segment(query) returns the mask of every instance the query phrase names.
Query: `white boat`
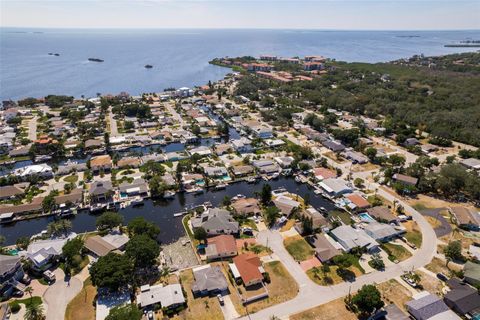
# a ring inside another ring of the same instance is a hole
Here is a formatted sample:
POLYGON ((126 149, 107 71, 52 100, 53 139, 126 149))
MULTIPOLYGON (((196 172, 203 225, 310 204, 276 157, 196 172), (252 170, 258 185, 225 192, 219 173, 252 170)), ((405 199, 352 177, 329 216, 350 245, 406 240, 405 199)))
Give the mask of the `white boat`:
POLYGON ((215 190, 221 190, 226 189, 227 185, 225 184, 219 184, 215 186, 215 190))
POLYGON ((132 206, 136 206, 143 205, 143 198, 139 197, 136 197, 131 200, 131 204, 132 206))
POLYGON ((246 197, 246 196, 242 194, 238 194, 231 199, 234 201, 241 199, 245 199, 246 197))
POLYGON ((278 179, 280 175, 277 171, 276 173, 273 173, 271 177, 273 179, 278 179))
POLYGON ((295 178, 295 181, 299 183, 302 181, 301 177, 297 175, 295 178))
POLYGON ((173 191, 165 191, 163 197, 166 199, 173 199, 176 193, 173 191))
POLYGON ((194 193, 197 194, 201 194, 205 191, 201 188, 199 188, 195 190, 194 193))
POLYGON ((254 177, 250 177, 246 179, 247 183, 251 184, 256 182, 256 178, 254 177))

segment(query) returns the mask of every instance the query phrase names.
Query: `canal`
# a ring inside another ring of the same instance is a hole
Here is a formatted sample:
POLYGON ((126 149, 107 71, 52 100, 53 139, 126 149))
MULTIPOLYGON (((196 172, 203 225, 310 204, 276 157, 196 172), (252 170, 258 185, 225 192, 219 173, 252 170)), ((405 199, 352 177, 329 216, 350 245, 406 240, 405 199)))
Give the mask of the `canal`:
MULTIPOLYGON (((317 208, 324 207, 329 211, 335 209, 334 204, 328 200, 314 193, 307 185, 298 183, 292 178, 281 177, 280 179, 267 182, 261 181, 255 184, 249 184, 245 182, 233 183, 223 190, 215 191, 206 191, 202 194, 197 195, 182 193, 177 193, 174 199, 168 200, 153 200, 149 199, 145 200, 143 206, 135 207, 129 207, 119 211, 124 216, 126 225, 132 219, 136 217, 142 217, 157 224, 161 230, 159 240, 164 243, 169 243, 174 241, 185 234, 181 220, 181 217, 173 217, 174 213, 184 211, 185 206, 195 205, 199 205, 207 201, 211 202, 213 206, 218 206, 222 201, 225 196, 233 197, 238 194, 242 194, 250 197, 254 196, 255 191, 260 191, 264 183, 268 183, 273 189, 284 188, 290 192, 298 194, 303 197, 308 193, 310 197, 310 202, 313 207, 317 208)), ((19 237, 29 237, 42 231, 47 228, 48 223, 54 221, 54 217, 44 217, 36 219, 26 220, 0 226, 0 234, 6 238, 5 244, 8 245, 14 244, 19 237)), ((82 212, 71 218, 73 227, 73 231, 78 233, 95 230, 95 221, 98 216, 87 212, 82 212)))

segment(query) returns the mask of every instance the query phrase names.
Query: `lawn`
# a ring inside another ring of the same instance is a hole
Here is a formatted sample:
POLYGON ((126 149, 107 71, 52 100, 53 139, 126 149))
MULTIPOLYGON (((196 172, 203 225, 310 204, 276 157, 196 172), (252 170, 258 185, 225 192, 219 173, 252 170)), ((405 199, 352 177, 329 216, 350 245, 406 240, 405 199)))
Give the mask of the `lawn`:
POLYGON ((214 297, 208 297, 194 298, 192 293, 191 288, 195 280, 191 269, 181 271, 180 276, 180 280, 186 294, 186 298, 188 303, 186 309, 176 316, 175 315, 174 319, 197 319, 201 320, 214 319, 223 319, 223 314, 220 308, 218 300, 214 297))
POLYGON ((306 310, 300 313, 295 314, 289 317, 290 320, 328 320, 333 319, 352 320, 356 320, 357 318, 355 314, 347 310, 344 303, 343 298, 339 298, 328 303, 306 310))
POLYGON ((313 256, 314 251, 310 245, 300 236, 295 236, 293 237, 289 237, 284 240, 284 245, 287 250, 293 258, 297 261, 303 261, 309 259, 313 256))
POLYGON ((64 178, 64 181, 70 183, 76 183, 78 180, 78 175, 74 174, 69 176, 68 176, 64 178))
POLYGON ((377 289, 381 292, 383 300, 386 304, 393 303, 406 312, 405 303, 411 300, 412 295, 410 291, 394 279, 376 285, 377 289))
POLYGON ((289 219, 282 227, 280 231, 280 232, 284 232, 290 230, 295 224, 295 220, 293 219, 289 219))
POLYGON ((382 249, 387 252, 387 254, 394 256, 396 260, 401 261, 403 261, 411 257, 412 255, 407 249, 400 245, 398 245, 390 243, 385 243, 381 245, 382 249))
MULTIPOLYGON (((345 281, 338 275, 337 271, 340 267, 331 264, 329 273, 324 274, 318 266, 318 272, 316 272, 316 268, 313 268, 307 271, 307 276, 313 281, 317 284, 323 286, 339 284, 345 281)), ((354 273, 356 277, 361 276, 364 272, 363 268, 360 267, 357 260, 357 264, 354 264, 347 269, 354 273)))
POLYGON ((429 264, 425 266, 426 268, 434 273, 442 273, 448 276, 451 275, 452 271, 458 271, 462 270, 462 267, 457 265, 453 263, 449 263, 447 268, 446 263, 440 259, 436 257, 435 256, 429 264))
POLYGON ((89 278, 84 281, 82 292, 81 290, 67 306, 65 316, 65 320, 90 320, 95 319, 95 314, 94 300, 97 293, 97 289, 92 285, 90 278, 89 278))
POLYGON ((32 296, 31 298, 29 297, 22 299, 17 299, 12 301, 12 302, 15 301, 26 306, 31 305, 29 304, 37 305, 41 305, 42 303, 42 298, 39 296, 32 296))
POLYGON ((352 220, 352 219, 349 213, 344 211, 334 210, 329 212, 329 218, 336 217, 334 218, 339 218, 344 224, 349 225, 351 224, 352 220))
POLYGON ((404 223, 403 224, 403 225, 407 230, 405 237, 409 242, 414 244, 417 248, 420 248, 422 243, 422 235, 416 222, 412 221, 408 221, 404 223))

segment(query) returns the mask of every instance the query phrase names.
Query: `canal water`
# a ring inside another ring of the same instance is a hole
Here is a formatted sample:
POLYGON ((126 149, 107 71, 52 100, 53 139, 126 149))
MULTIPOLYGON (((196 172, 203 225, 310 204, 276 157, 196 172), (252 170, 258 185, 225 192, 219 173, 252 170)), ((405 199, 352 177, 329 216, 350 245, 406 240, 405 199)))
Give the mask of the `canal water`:
MULTIPOLYGON (((178 193, 173 200, 155 200, 149 199, 145 200, 143 206, 126 208, 119 211, 124 217, 126 225, 131 219, 140 216, 159 225, 161 232, 158 240, 164 243, 169 243, 174 241, 185 234, 183 226, 181 221, 182 217, 174 217, 173 214, 179 212, 184 211, 185 206, 195 205, 199 205, 207 201, 211 202, 213 206, 217 206, 221 203, 225 196, 233 197, 238 194, 242 194, 250 197, 255 195, 255 191, 260 191, 264 183, 269 183, 272 189, 285 188, 290 192, 299 194, 302 197, 309 193, 311 205, 316 208, 323 207, 330 211, 336 208, 332 202, 314 193, 307 185, 298 183, 292 178, 281 177, 280 179, 267 182, 261 181, 255 184, 249 184, 245 182, 233 183, 223 190, 215 191, 206 191, 202 194, 197 195, 182 193, 178 193)), ((5 245, 10 245, 15 243, 16 239, 25 236, 29 237, 42 231, 47 228, 48 223, 54 221, 54 217, 42 217, 42 218, 20 221, 13 224, 3 225, 0 226, 0 234, 6 238, 5 245)), ((71 218, 73 229, 76 233, 90 231, 95 230, 95 221, 98 215, 82 212, 71 218)))

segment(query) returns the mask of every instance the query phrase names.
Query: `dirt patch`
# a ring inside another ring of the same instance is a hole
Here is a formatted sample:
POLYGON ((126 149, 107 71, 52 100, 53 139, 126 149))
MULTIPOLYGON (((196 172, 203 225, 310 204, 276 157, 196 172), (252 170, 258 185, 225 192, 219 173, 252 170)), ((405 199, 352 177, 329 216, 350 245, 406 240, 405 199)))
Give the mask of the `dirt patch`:
POLYGON ((97 293, 97 289, 93 286, 89 277, 84 283, 82 289, 67 306, 65 316, 65 320, 88 320, 95 319, 95 313, 94 300, 97 293))
POLYGON ((355 314, 347 310, 344 303, 343 298, 341 298, 330 302, 296 314, 292 316, 290 316, 290 320, 329 320, 333 319, 352 320, 356 320, 357 318, 355 314))
POLYGON ((433 294, 441 295, 442 293, 442 288, 443 286, 440 280, 422 271, 418 270, 414 272, 419 275, 421 279, 419 284, 423 287, 423 289, 433 294))
POLYGON ((383 300, 387 303, 393 303, 402 310, 406 312, 405 303, 411 300, 411 296, 412 296, 411 292, 397 281, 393 279, 388 281, 387 281, 377 285, 377 289, 381 292, 383 300))
POLYGON ((462 267, 457 265, 453 263, 449 263, 447 268, 446 262, 436 257, 434 257, 431 262, 427 265, 424 267, 434 273, 442 273, 448 276, 451 275, 452 271, 458 271, 462 270, 462 267))

